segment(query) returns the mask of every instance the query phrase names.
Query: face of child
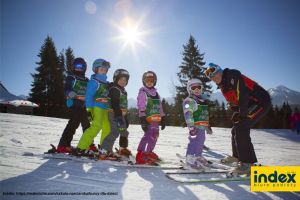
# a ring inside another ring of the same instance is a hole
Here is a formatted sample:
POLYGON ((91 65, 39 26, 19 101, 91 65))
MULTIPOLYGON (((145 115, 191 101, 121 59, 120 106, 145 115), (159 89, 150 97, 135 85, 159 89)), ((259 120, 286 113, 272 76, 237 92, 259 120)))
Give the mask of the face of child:
POLYGON ((193 94, 198 95, 198 96, 202 94, 202 92, 201 85, 199 84, 195 85, 194 84, 192 88, 191 86, 191 94, 193 94))
POLYGON ((211 76, 210 79, 217 84, 220 84, 222 80, 222 73, 218 72, 220 73, 217 73, 211 76))
POLYGON ((153 79, 151 80, 147 80, 145 81, 146 87, 150 88, 154 86, 154 80, 153 79))
POLYGON ((122 87, 125 87, 127 84, 127 79, 125 77, 121 77, 118 81, 117 84, 122 87))
POLYGON ((106 74, 108 70, 107 68, 102 67, 98 67, 97 70, 97 74, 106 74))

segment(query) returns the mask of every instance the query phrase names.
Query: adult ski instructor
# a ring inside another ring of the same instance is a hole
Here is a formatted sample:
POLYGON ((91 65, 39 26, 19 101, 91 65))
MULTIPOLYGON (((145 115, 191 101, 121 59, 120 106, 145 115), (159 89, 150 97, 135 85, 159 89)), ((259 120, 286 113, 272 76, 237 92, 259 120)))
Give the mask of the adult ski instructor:
POLYGON ((231 171, 241 175, 245 174, 249 175, 251 172, 251 168, 257 160, 253 145, 251 141, 250 130, 254 125, 257 122, 270 110, 271 100, 268 92, 254 81, 243 75, 240 71, 226 68, 223 70, 217 65, 213 63, 209 63, 209 67, 205 72, 206 76, 216 83, 227 101, 229 107, 234 113, 232 117, 233 125, 231 133, 232 135, 232 155, 228 156, 221 160, 224 163, 229 163, 238 162, 237 166, 231 171))

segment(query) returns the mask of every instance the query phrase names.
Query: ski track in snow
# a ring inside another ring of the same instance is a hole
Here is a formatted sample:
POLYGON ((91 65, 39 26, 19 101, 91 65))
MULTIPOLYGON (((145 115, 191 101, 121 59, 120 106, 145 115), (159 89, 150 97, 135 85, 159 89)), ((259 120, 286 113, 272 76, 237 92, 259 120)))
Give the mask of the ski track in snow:
MULTIPOLYGON (((75 162, 71 160, 51 159, 43 159, 42 154, 51 148, 50 143, 57 145, 68 120, 64 119, 12 114, 0 113, 0 155, 1 175, 0 184, 1 190, 0 199, 100 199, 201 199, 241 199, 245 200, 252 199, 300 199, 300 192, 251 192, 250 181, 225 182, 221 183, 177 183, 166 178, 164 172, 174 172, 177 170, 148 169, 134 168, 119 168, 113 166, 114 162, 100 162, 91 163, 75 162), (26 195, 16 195, 16 192, 89 192, 93 193, 110 192, 118 193, 116 195, 26 195), (3 192, 13 192, 15 195, 3 195, 3 192), (25 152, 35 154, 32 156, 23 156, 25 152)), ((256 129, 251 131, 251 136, 259 162, 267 166, 300 166, 300 136, 290 130, 256 129)), ((188 141, 188 132, 186 128, 174 127, 167 127, 160 134, 155 150, 158 155, 171 162, 179 162, 176 153, 184 155, 188 141)), ((231 136, 230 129, 213 127, 214 135, 206 135, 205 145, 213 150, 203 152, 204 157, 215 162, 231 153, 231 136)), ((129 148, 134 154, 143 134, 139 125, 129 125, 129 148)), ((71 145, 76 146, 82 134, 82 130, 79 126, 71 145)), ((99 144, 100 134, 95 139, 95 143, 99 144)), ((118 139, 114 145, 118 148, 118 139)))

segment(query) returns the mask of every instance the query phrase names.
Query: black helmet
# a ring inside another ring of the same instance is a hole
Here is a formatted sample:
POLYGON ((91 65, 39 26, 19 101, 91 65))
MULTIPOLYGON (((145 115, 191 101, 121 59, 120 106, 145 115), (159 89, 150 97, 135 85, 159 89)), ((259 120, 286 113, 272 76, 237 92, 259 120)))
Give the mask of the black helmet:
POLYGON ((130 76, 128 71, 124 69, 117 69, 114 74, 113 79, 114 83, 117 83, 120 78, 125 77, 127 80, 127 84, 126 84, 127 86, 128 82, 130 76))
POLYGON ((85 73, 87 68, 87 65, 85 59, 78 57, 79 58, 75 58, 72 64, 73 66, 73 70, 75 73, 75 68, 80 68, 84 71, 82 72, 85 73))

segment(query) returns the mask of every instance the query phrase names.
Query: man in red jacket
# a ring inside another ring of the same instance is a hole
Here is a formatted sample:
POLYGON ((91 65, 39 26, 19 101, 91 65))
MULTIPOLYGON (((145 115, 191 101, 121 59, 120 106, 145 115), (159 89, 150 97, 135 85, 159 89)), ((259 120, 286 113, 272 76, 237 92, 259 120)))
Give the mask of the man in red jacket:
POLYGON ((255 82, 242 74, 237 70, 227 68, 223 71, 217 64, 210 63, 208 68, 205 73, 212 81, 216 83, 227 101, 229 107, 234 113, 232 117, 233 127, 231 132, 232 136, 232 155, 220 160, 224 163, 229 163, 238 162, 238 164, 233 171, 239 175, 251 173, 251 166, 258 161, 257 160, 253 145, 251 141, 250 130, 254 125, 257 122, 268 112, 271 104, 271 100, 267 91, 255 82))

